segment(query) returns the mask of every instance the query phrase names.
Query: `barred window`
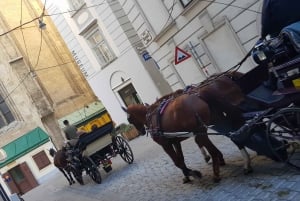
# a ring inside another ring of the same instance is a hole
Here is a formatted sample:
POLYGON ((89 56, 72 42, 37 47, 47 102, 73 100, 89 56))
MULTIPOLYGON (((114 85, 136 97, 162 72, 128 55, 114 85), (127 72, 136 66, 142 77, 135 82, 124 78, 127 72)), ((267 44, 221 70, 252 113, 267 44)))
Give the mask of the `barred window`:
POLYGON ((15 120, 14 116, 13 115, 2 96, 0 94, 0 128, 1 128, 9 124, 15 120))
POLYGON ((93 50, 97 58, 100 63, 101 67, 103 67, 112 61, 115 57, 113 53, 98 27, 99 26, 94 26, 91 30, 86 36, 86 38, 88 41, 90 46, 93 50))
POLYGON ((193 0, 180 0, 181 3, 184 8, 188 6, 193 0))

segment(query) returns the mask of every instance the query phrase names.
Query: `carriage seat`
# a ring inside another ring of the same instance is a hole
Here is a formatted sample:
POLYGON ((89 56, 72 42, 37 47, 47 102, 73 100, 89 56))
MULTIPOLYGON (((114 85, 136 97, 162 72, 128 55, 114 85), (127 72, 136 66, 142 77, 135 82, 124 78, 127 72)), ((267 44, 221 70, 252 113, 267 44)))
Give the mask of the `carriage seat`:
POLYGON ((104 137, 106 135, 110 135, 112 132, 114 128, 113 124, 111 121, 103 126, 87 134, 81 135, 79 138, 77 145, 80 149, 85 149, 85 147, 89 144, 90 144, 99 138, 104 137))
POLYGON ((256 88, 246 95, 249 99, 253 100, 258 102, 258 104, 268 107, 274 107, 278 105, 280 105, 281 101, 283 101, 285 96, 283 95, 274 95, 274 91, 269 88, 263 84, 261 84, 256 88))

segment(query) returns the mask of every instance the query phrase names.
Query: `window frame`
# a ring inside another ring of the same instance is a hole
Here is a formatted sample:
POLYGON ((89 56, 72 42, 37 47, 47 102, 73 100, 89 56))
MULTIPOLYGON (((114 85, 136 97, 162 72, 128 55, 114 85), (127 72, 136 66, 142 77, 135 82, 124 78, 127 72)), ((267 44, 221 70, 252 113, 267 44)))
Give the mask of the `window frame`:
POLYGON ((82 8, 84 4, 85 6, 85 1, 83 0, 68 0, 68 3, 71 9, 74 10, 80 10, 81 6, 82 8), (79 5, 76 5, 77 4, 79 5))
POLYGON ((45 168, 50 165, 51 165, 51 162, 48 157, 44 150, 41 151, 32 156, 33 159, 39 170, 41 170, 45 168))
POLYGON ((102 70, 104 68, 115 60, 116 56, 113 51, 106 39, 102 31, 98 25, 99 24, 96 24, 90 28, 84 36, 84 37, 87 41, 88 44, 95 56, 97 60, 100 64, 102 70), (101 38, 101 40, 97 41, 96 42, 97 37, 101 38), (108 53, 106 56, 105 53, 108 53), (107 49, 102 49, 105 48, 107 49))
POLYGON ((6 102, 1 95, 0 93, 0 129, 8 125, 16 120, 9 106, 8 106, 6 102))

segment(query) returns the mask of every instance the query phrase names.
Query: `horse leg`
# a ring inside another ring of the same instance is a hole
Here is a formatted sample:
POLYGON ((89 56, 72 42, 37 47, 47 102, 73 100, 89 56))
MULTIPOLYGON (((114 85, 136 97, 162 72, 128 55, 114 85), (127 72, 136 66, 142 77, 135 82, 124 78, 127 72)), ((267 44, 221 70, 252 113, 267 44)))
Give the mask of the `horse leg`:
POLYGON ((71 177, 67 175, 65 170, 62 168, 58 168, 63 174, 68 181, 70 186, 71 185, 73 184, 72 179, 71 177))
POLYGON ((253 168, 251 166, 251 160, 249 155, 246 149, 244 148, 246 147, 244 147, 240 149, 241 155, 243 156, 244 164, 244 171, 243 171, 245 175, 246 175, 253 172, 253 168))
POLYGON ((206 162, 207 164, 209 162, 211 158, 209 154, 207 152, 204 147, 199 147, 202 154, 203 155, 206 162))
MULTIPOLYGON (((180 142, 175 142, 177 143, 173 143, 173 145, 177 154, 179 159, 182 161, 183 161, 185 167, 184 158, 184 157, 182 149, 181 144, 180 142)), ((193 176, 193 177, 198 179, 202 178, 202 175, 200 171, 194 170, 190 170, 190 173, 189 171, 188 176, 193 176)), ((205 152, 206 152, 204 148, 205 147, 202 147, 205 152)), ((210 157, 209 154, 208 156, 210 157)))
POLYGON ((68 170, 67 173, 69 175, 70 179, 73 184, 75 183, 74 174, 72 177, 72 174, 70 170, 68 170))
MULTIPOLYGON (((209 154, 208 155, 203 145, 202 146, 200 142, 200 145, 196 139, 198 135, 195 135, 195 141, 199 148, 200 148, 201 152, 205 158, 205 161, 208 163, 210 159, 211 158, 209 154)), ((218 155, 220 164, 221 166, 225 165, 225 161, 223 157, 223 155, 218 149, 216 150, 218 155)))
MULTIPOLYGON (((169 156, 172 160, 176 167, 180 168, 182 171, 185 177, 183 180, 183 183, 187 183, 191 181, 189 177, 190 173, 192 170, 186 167, 186 165, 184 161, 183 154, 182 155, 182 156, 176 152, 173 146, 173 144, 169 143, 164 143, 166 144, 161 144, 161 145, 164 150, 169 156)), ((180 151, 178 150, 177 150, 178 152, 180 151)))
POLYGON ((222 155, 222 159, 223 157, 222 153, 218 150, 216 146, 211 142, 207 135, 199 134, 197 135, 196 133, 195 141, 198 145, 200 147, 204 146, 212 157, 213 168, 214 176, 214 182, 218 182, 221 180, 220 175, 220 158, 222 155))

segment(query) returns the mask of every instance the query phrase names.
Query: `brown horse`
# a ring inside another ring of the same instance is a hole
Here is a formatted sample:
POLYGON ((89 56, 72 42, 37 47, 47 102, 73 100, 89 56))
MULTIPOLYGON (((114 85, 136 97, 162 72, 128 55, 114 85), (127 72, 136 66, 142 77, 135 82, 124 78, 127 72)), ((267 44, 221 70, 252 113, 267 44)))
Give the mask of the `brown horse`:
POLYGON ((81 174, 82 173, 78 171, 70 165, 67 159, 66 149, 64 148, 60 150, 57 151, 52 148, 49 150, 49 154, 54 158, 54 164, 63 174, 68 181, 69 183, 69 185, 71 185, 75 183, 75 181, 73 177, 82 185, 83 184, 83 180, 81 174), (72 173, 73 175, 72 177, 72 173))
MULTIPOLYGON (((143 133, 145 133, 144 125, 146 125, 152 134, 155 133, 188 131, 206 133, 206 125, 218 125, 221 127, 228 127, 227 130, 235 130, 244 124, 244 120, 241 116, 241 112, 236 106, 244 100, 244 96, 239 87, 233 82, 231 77, 222 75, 214 77, 207 80, 198 87, 194 88, 185 93, 194 95, 183 95, 183 90, 179 90, 175 93, 169 94, 161 98, 149 107, 142 105, 130 105, 127 109, 123 108, 128 114, 128 121, 133 124, 143 133), (168 103, 161 103, 165 101, 168 103)), ((168 138, 161 135, 153 135, 154 141, 161 145, 172 159, 176 166, 182 170, 186 178, 194 172, 186 167, 181 149, 180 142, 187 138, 168 138)), ((245 160, 244 168, 244 172, 248 173, 252 171, 250 164, 250 158, 244 146, 236 143, 238 146, 245 160)), ((224 162, 223 158, 219 152, 218 156, 214 156, 214 160, 215 180, 218 180, 218 166, 217 159, 219 156, 219 161, 224 162)), ((197 134, 194 139, 200 147, 204 145, 205 141, 201 133, 200 138, 197 134), (204 140, 203 143, 199 141, 204 140)), ((236 73, 234 77, 240 77, 242 74, 236 73)))
POLYGON ((195 174, 201 177, 201 173, 197 171, 194 171, 186 167, 180 144, 179 142, 187 138, 167 138, 163 136, 160 136, 158 132, 193 132, 195 135, 195 141, 199 147, 205 147, 211 156, 212 158, 214 177, 214 181, 217 182, 220 180, 220 175, 219 166, 225 164, 222 153, 218 150, 205 133, 207 132, 207 128, 205 125, 209 123, 210 113, 208 105, 201 99, 194 95, 182 94, 170 102, 168 104, 161 117, 157 116, 157 107, 153 106, 148 107, 141 104, 133 105, 129 105, 126 111, 130 116, 128 120, 136 126, 138 130, 143 130, 145 124, 151 130, 152 136, 154 141, 161 145, 166 152, 171 158, 177 167, 181 169, 186 178, 191 175, 194 176, 195 174), (150 108, 150 115, 148 112, 150 108))

